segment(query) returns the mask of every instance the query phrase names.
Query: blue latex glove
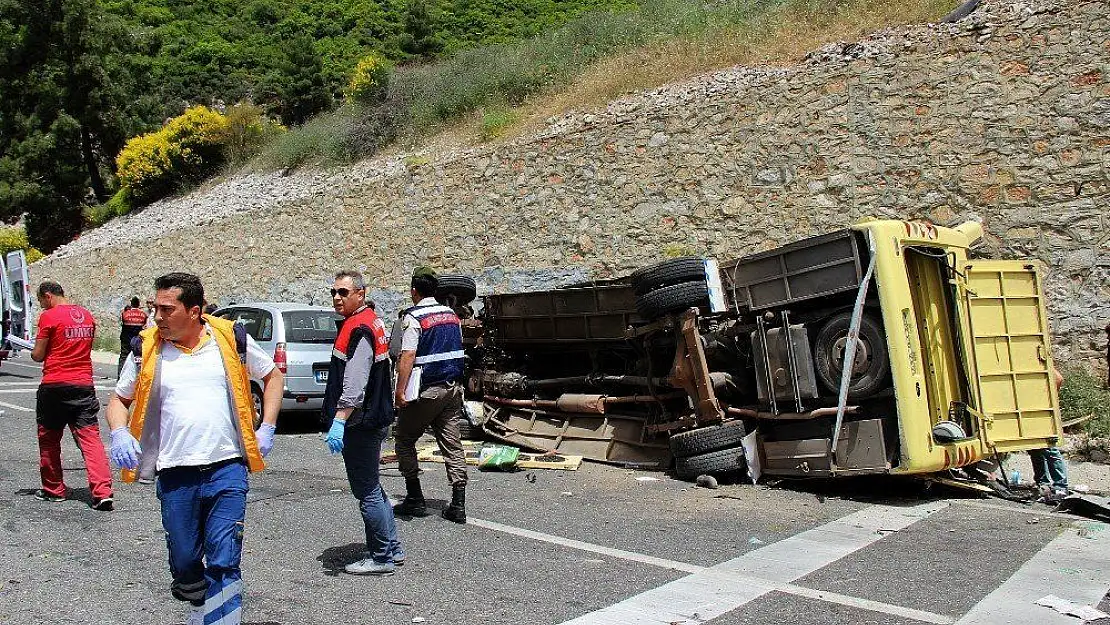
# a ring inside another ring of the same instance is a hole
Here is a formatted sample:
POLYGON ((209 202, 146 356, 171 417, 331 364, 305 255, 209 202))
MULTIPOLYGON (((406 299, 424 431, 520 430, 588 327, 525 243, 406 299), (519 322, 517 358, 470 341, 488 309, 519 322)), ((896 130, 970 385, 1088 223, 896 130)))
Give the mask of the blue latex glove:
POLYGON ((142 452, 139 443, 130 432, 127 427, 119 427, 111 431, 110 450, 111 460, 119 467, 133 470, 139 467, 139 456, 142 452))
POLYGON ((343 438, 345 430, 345 421, 334 418, 332 424, 324 439, 332 453, 340 453, 343 449, 343 438))
POLYGON ((271 424, 263 423, 255 433, 260 453, 265 458, 272 449, 274 444, 274 435, 276 431, 276 426, 271 424))

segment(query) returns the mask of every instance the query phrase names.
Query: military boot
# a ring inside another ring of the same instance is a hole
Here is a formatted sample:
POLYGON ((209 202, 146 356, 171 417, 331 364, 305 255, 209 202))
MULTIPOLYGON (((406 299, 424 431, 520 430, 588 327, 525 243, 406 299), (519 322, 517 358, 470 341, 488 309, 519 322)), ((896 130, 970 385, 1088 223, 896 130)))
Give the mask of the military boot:
POLYGON ((426 502, 420 484, 419 478, 406 478, 406 496, 402 502, 393 507, 393 511, 396 516, 423 517, 428 515, 426 502))
POLYGON ((461 524, 466 523, 465 502, 465 485, 452 485, 452 499, 449 505, 442 511, 441 516, 450 521, 461 524))

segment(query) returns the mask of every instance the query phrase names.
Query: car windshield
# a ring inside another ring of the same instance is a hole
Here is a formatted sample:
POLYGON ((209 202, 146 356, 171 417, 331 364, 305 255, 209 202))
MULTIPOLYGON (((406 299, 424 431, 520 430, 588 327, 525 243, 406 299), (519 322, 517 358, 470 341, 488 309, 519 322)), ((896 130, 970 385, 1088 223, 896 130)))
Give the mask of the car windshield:
POLYGON ((335 339, 337 334, 338 322, 342 320, 341 316, 333 312, 325 311, 304 310, 306 311, 288 311, 282 313, 285 327, 286 341, 292 343, 332 343, 335 339))

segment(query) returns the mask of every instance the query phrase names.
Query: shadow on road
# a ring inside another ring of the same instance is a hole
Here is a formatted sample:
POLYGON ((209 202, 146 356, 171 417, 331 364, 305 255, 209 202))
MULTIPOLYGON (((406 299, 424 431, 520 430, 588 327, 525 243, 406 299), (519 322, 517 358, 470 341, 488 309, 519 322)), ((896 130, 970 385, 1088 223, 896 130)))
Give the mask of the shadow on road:
MULTIPOLYGON (((93 501, 90 490, 86 487, 76 488, 67 487, 66 496, 65 501, 78 501, 91 506, 93 501)), ((29 496, 33 497, 39 487, 33 488, 20 488, 13 492, 14 496, 29 496)), ((46 503, 62 503, 60 502, 43 502, 46 503)))
POLYGON ((772 488, 782 489, 813 494, 819 502, 827 498, 841 499, 860 503, 907 507, 941 499, 960 498, 981 498, 976 494, 960 489, 939 487, 918 478, 881 475, 842 477, 834 479, 783 479, 768 482, 772 488))
POLYGON ((346 545, 326 548, 317 559, 321 564, 325 575, 330 576, 338 576, 343 572, 346 565, 359 560, 363 558, 367 546, 363 543, 351 543, 346 545))

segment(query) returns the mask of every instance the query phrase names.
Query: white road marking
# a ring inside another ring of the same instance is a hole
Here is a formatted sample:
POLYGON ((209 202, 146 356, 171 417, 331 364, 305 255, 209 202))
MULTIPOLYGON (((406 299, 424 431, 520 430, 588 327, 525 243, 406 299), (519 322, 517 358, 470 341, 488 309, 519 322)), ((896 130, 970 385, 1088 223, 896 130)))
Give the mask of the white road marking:
POLYGON ((517 536, 555 544, 584 551, 673 570, 691 573, 705 572, 706 567, 684 563, 584 542, 526 529, 519 528, 481 519, 468 518, 468 524, 517 536))
POLYGON ((33 408, 29 408, 22 406, 5 402, 0 401, 0 406, 20 411, 27 412, 33 412, 34 410, 33 408))
POLYGON ((841 594, 811 589, 789 583, 879 540, 888 532, 900 530, 947 506, 947 502, 936 502, 910 508, 874 506, 751 552, 713 567, 704 567, 589 543, 473 518, 468 522, 483 528, 590 552, 692 574, 599 611, 568 621, 565 625, 656 625, 688 621, 703 622, 735 609, 765 594, 775 591, 941 625, 954 623, 953 617, 841 594))
POLYGON ((1077 603, 1098 606, 1107 591, 1107 564, 1110 560, 1110 525, 1096 522, 1081 522, 1067 529, 1030 559, 1000 586, 973 607, 957 624, 964 625, 987 623, 1002 625, 1076 625, 1079 621, 1073 617, 1062 615, 1049 608, 1035 605, 1035 601, 1049 594, 1053 594, 1077 603))

